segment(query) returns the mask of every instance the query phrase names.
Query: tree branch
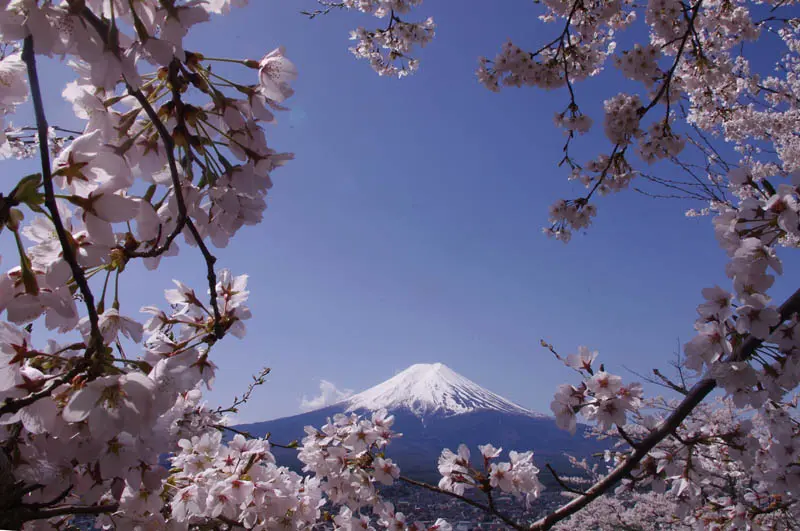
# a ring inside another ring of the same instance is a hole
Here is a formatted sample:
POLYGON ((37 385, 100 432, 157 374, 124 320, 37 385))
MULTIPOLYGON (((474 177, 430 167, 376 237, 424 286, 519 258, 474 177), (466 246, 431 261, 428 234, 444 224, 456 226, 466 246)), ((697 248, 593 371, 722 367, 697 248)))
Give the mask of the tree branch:
POLYGON ((86 361, 83 359, 78 361, 75 367, 62 375, 52 379, 48 385, 39 391, 30 394, 20 398, 9 398, 0 405, 0 416, 15 413, 24 407, 33 403, 40 399, 49 396, 57 388, 61 385, 70 381, 84 370, 86 361))
MULTIPOLYGON (((138 89, 133 88, 126 80, 126 88, 129 94, 135 98, 145 112, 158 133, 164 146, 174 192, 178 209, 178 217, 176 221, 176 226, 161 245, 147 251, 126 251, 128 257, 146 258, 159 256, 168 250, 174 240, 183 230, 188 220, 187 211, 180 184, 180 176, 174 154, 174 142, 171 135, 144 94, 138 89)), ((90 8, 84 7, 80 14, 93 27, 105 44, 109 44, 108 39, 109 27, 92 12, 90 8)))
POLYGON ((39 148, 43 182, 45 193, 45 205, 49 211, 61 246, 64 259, 70 267, 73 277, 84 300, 90 324, 90 336, 91 340, 86 352, 86 357, 90 358, 94 353, 102 352, 104 344, 103 337, 99 329, 99 320, 93 296, 83 271, 77 261, 75 253, 61 219, 55 197, 48 148, 48 128, 35 59, 33 36, 29 36, 24 39, 22 58, 26 64, 35 114, 39 143, 39 148))
POLYGON ((566 484, 560 477, 548 462, 545 466, 552 475, 558 484, 566 491, 574 494, 581 495, 585 495, 584 491, 574 488, 566 484))
MULTIPOLYGON (((184 227, 188 228, 201 251, 207 266, 207 279, 209 284, 210 300, 214 314, 214 337, 218 340, 222 338, 225 332, 222 326, 217 300, 216 289, 216 274, 214 268, 216 258, 209 250, 188 214, 181 187, 180 176, 174 154, 175 145, 172 136, 158 116, 146 96, 139 90, 130 85, 126 80, 126 88, 129 94, 136 99, 158 132, 165 149, 174 193, 178 209, 178 216, 175 229, 167 236, 165 244, 145 252, 127 251, 126 255, 130 257, 153 257, 164 253, 184 227)), ((109 44, 109 26, 96 16, 87 6, 80 13, 96 30, 105 44, 109 44)), ((182 105, 176 83, 175 65, 176 58, 170 65, 170 80, 173 85, 172 91, 173 101, 176 105, 176 112, 179 123, 183 122, 183 114, 177 111, 182 105)))
MULTIPOLYGON (((549 529, 556 523, 572 515, 609 490, 620 480, 629 475, 656 445, 675 431, 682 422, 715 388, 717 384, 715 379, 708 377, 701 380, 692 387, 679 405, 661 424, 644 439, 638 443, 637 447, 628 458, 605 477, 587 490, 585 494, 573 500, 537 521, 529 527, 530 531, 539 531, 549 529)), ((747 361, 764 341, 750 335, 732 354, 726 362, 747 361)), ((786 300, 780 309, 781 323, 800 311, 800 288, 786 300)))
POLYGON ((48 519, 59 516, 76 515, 95 515, 111 513, 118 510, 119 505, 115 503, 102 505, 85 506, 69 505, 46 509, 41 509, 34 511, 28 520, 48 519))
POLYGON ((639 443, 633 440, 626 432, 621 426, 617 425, 617 430, 620 435, 632 449, 636 449, 638 447, 639 443))
POLYGON ((673 382, 667 377, 657 369, 653 369, 653 374, 659 378, 667 387, 685 396, 689 393, 685 386, 679 385, 673 382))

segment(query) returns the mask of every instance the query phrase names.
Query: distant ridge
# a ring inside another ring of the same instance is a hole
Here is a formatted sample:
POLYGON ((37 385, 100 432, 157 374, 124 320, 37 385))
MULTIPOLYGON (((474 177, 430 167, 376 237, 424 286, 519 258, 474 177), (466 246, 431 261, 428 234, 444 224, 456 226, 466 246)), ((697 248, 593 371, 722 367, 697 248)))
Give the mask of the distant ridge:
MULTIPOLYGON (((565 452, 580 458, 604 451, 606 444, 583 437, 583 426, 574 436, 557 427, 552 417, 531 411, 484 388, 440 363, 412 365, 388 380, 335 404, 297 415, 235 427, 256 436, 264 436, 269 433, 271 440, 285 444, 293 440, 301 441, 306 435, 305 426, 321 427, 335 414, 351 412, 363 413, 385 409, 396 418, 392 428, 403 435, 388 445, 387 454, 401 466, 404 474, 420 480, 438 483, 437 460, 443 448, 456 449, 461 442, 477 453, 477 446, 489 442, 505 450, 534 451, 537 465, 552 464, 557 471, 572 473, 565 452)), ((276 446, 273 450, 278 458, 298 470, 302 468, 294 450, 285 450, 276 446)))

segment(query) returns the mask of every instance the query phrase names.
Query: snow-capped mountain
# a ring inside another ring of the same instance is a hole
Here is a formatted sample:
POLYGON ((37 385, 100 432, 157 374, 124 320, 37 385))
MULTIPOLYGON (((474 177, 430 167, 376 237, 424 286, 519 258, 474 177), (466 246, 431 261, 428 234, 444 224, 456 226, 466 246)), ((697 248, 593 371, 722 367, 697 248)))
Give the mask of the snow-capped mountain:
POLYGON ((386 381, 351 397, 341 403, 346 411, 369 410, 373 411, 385 408, 390 411, 401 409, 408 410, 421 420, 434 415, 446 417, 479 411, 493 411, 537 417, 545 416, 526 409, 484 388, 441 363, 413 365, 386 381))
MULTIPOLYGON (((477 445, 489 442, 508 451, 513 450, 521 451, 534 450, 537 463, 541 466, 548 462, 557 469, 568 470, 565 452, 581 458, 604 449, 597 441, 585 439, 580 429, 575 437, 557 427, 552 417, 528 410, 484 388, 440 363, 413 365, 388 380, 336 404, 298 415, 236 427, 257 436, 271 435, 271 440, 284 443, 304 438, 304 426, 322 427, 336 413, 352 412, 363 413, 385 409, 395 416, 394 430, 404 434, 387 447, 387 454, 400 465, 406 475, 433 482, 438 481, 437 460, 443 448, 455 449, 462 442, 477 452, 477 445)), ((273 449, 281 461, 299 468, 294 450, 273 449)))

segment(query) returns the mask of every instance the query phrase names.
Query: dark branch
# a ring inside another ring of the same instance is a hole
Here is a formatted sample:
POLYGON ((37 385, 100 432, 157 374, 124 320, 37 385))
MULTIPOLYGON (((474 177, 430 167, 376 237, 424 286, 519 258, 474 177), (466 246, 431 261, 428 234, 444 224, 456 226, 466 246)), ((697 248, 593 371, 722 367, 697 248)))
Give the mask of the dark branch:
MULTIPOLYGON (((133 251, 125 253, 130 257, 150 257, 157 256, 165 252, 184 227, 188 228, 199 247, 207 265, 207 278, 210 290, 210 299, 214 314, 214 334, 216 341, 225 336, 217 301, 216 288, 216 277, 214 266, 216 259, 210 252, 194 224, 188 215, 181 187, 180 176, 174 154, 175 145, 172 136, 158 116, 147 98, 142 91, 131 86, 126 79, 126 86, 128 93, 136 99, 158 132, 165 149, 174 193, 178 209, 178 217, 175 228, 167 237, 166 241, 160 246, 145 252, 137 252, 133 251)), ((89 8, 85 7, 81 12, 82 16, 94 27, 107 46, 109 43, 109 26, 96 16, 89 8)), ((177 109, 182 106, 176 80, 176 59, 173 60, 170 66, 170 80, 172 84, 173 101, 177 109)), ((183 112, 176 112, 179 123, 183 120, 183 112)))
MULTIPOLYGON (((708 377, 701 380, 692 387, 677 408, 654 430, 643 440, 629 457, 604 478, 588 489, 585 494, 573 500, 537 521, 530 527, 530 531, 539 531, 549 529, 556 523, 572 515, 612 488, 620 480, 629 475, 657 444, 674 433, 683 421, 716 387, 717 383, 713 378, 708 377)), ((748 360, 764 341, 750 335, 733 353, 725 362, 736 362, 748 360)), ((780 307, 781 323, 796 313, 800 312, 800 288, 780 307)))
POLYGON ((631 438, 621 426, 617 426, 617 430, 620 435, 626 442, 631 448, 635 449, 638 447, 639 443, 638 443, 631 438))
POLYGON ((585 492, 570 486, 564 481, 560 477, 548 462, 546 467, 550 472, 558 484, 566 491, 574 494, 581 495, 585 495, 585 492))
POLYGON ((49 396, 53 391, 61 385, 68 382, 83 371, 85 367, 85 360, 80 360, 73 369, 62 375, 53 379, 41 390, 30 394, 21 398, 9 398, 0 405, 0 415, 12 414, 42 398, 49 396))
POLYGON ((87 506, 70 505, 46 509, 41 509, 34 511, 28 520, 46 519, 60 516, 75 515, 96 515, 116 512, 120 506, 116 504, 110 504, 87 506))
POLYGON ((48 126, 45 114, 36 64, 33 37, 29 36, 24 39, 22 58, 26 64, 35 114, 39 143, 39 148, 43 182, 45 193, 45 205, 50 213, 62 250, 63 256, 70 268, 74 279, 84 300, 90 324, 90 345, 86 352, 86 358, 90 357, 95 353, 103 352, 104 342, 99 329, 99 320, 93 296, 82 268, 78 264, 74 250, 62 222, 55 198, 48 147, 48 126))
POLYGON ((684 396, 688 394, 688 390, 685 386, 677 384, 664 375, 657 369, 653 369, 653 374, 661 380, 663 384, 677 392, 683 394, 684 396))

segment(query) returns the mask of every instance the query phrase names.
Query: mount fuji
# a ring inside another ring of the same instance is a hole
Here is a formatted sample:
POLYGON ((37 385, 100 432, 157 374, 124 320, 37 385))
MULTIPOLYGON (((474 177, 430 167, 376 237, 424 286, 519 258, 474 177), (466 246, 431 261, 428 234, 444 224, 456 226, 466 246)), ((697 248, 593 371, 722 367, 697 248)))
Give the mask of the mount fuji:
MULTIPOLYGON (((575 437, 557 427, 552 417, 531 411, 484 388, 441 363, 413 365, 386 381, 333 405, 298 415, 235 427, 256 436, 270 435, 270 439, 282 444, 305 437, 304 427, 308 425, 319 427, 335 414, 348 412, 365 413, 385 409, 395 416, 394 429, 404 435, 388 445, 387 453, 403 470, 404 474, 435 481, 437 460, 443 448, 455 449, 461 442, 477 453, 477 445, 490 442, 506 451, 515 450, 520 451, 533 450, 538 466, 549 463, 557 469, 566 469, 568 461, 564 454, 585 457, 604 448, 596 441, 584 438, 580 428, 575 437)), ((276 457, 293 457, 291 450, 285 455, 276 447, 276 457)))
POLYGON ((480 411, 489 411, 542 418, 544 415, 532 412, 482 387, 440 363, 433 364, 415 364, 388 380, 350 398, 342 402, 347 412, 356 411, 375 411, 384 408, 391 412, 402 410, 410 413, 422 420, 433 417, 448 417, 480 411))

